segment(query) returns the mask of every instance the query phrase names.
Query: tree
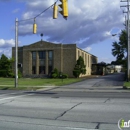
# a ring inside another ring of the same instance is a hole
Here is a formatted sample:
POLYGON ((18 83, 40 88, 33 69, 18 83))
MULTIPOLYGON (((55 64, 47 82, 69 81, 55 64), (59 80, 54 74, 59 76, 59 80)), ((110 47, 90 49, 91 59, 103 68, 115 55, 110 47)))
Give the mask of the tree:
POLYGON ((13 60, 12 59, 8 59, 4 54, 2 54, 0 60, 0 75, 1 77, 5 77, 12 76, 12 64, 13 60))
POLYGON ((73 73, 73 74, 76 78, 79 77, 80 74, 86 74, 86 64, 85 66, 84 61, 82 57, 80 56, 78 60, 77 59, 77 63, 74 68, 73 73))
POLYGON ((54 69, 51 74, 51 77, 54 78, 58 78, 59 77, 59 73, 57 68, 54 68, 54 69))
POLYGON ((127 35, 126 30, 122 30, 120 35, 119 36, 119 42, 115 42, 117 41, 113 42, 113 44, 112 55, 116 57, 116 61, 114 61, 118 64, 121 64, 126 65, 127 57, 126 55, 127 51, 127 35))

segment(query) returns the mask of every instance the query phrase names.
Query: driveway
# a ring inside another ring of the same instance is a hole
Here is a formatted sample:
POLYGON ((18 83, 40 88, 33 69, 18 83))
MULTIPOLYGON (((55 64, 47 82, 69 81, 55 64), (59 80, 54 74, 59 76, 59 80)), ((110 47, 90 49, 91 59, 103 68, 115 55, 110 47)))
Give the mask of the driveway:
POLYGON ((72 91, 70 90, 75 91, 81 91, 96 92, 128 92, 128 90, 124 90, 123 88, 124 78, 124 73, 114 73, 116 74, 112 74, 103 76, 98 76, 94 78, 88 79, 87 78, 83 81, 76 83, 75 83, 68 85, 63 86, 56 89, 56 91, 72 91))

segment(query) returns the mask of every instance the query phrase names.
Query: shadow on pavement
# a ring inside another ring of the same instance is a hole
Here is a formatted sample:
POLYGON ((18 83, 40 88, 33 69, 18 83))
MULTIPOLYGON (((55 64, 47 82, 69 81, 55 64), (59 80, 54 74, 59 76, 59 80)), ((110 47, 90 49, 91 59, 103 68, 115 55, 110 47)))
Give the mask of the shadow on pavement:
POLYGON ((52 95, 57 93, 49 92, 43 92, 39 91, 41 92, 35 91, 28 91, 30 92, 25 92, 23 93, 32 94, 30 93, 35 94, 45 94, 52 95))

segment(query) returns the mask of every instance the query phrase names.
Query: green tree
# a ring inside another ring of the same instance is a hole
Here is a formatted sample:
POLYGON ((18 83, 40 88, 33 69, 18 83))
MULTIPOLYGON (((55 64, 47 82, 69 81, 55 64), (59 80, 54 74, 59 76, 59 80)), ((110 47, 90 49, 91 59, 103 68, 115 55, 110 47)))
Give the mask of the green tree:
POLYGON ((82 57, 80 56, 78 60, 77 59, 77 63, 74 68, 73 73, 73 74, 76 78, 79 77, 80 74, 86 74, 86 64, 85 66, 84 61, 82 57))
POLYGON ((54 78, 58 78, 59 77, 59 73, 57 68, 53 68, 55 69, 52 71, 51 77, 54 78))
POLYGON ((0 58, 0 76, 3 77, 7 77, 12 76, 12 64, 13 60, 12 59, 8 59, 3 53, 0 58))
POLYGON ((119 36, 119 42, 115 42, 117 41, 113 42, 112 48, 113 46, 112 50, 112 54, 115 58, 116 56, 116 61, 114 61, 118 64, 121 64, 126 65, 127 57, 126 55, 127 51, 127 35, 126 30, 122 30, 119 36))

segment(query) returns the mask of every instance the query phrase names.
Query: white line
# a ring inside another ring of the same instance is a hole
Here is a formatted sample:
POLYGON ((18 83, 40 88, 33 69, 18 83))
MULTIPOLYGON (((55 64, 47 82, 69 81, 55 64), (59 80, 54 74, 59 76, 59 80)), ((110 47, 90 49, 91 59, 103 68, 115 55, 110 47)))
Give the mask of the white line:
POLYGON ((6 94, 0 94, 0 97, 3 96, 15 94, 19 94, 17 93, 8 93, 6 94))
POLYGON ((76 128, 70 127, 66 127, 64 128, 75 130, 93 130, 95 129, 91 129, 81 128, 76 128))
POLYGON ((27 95, 22 95, 18 96, 10 97, 0 99, 0 101, 12 99, 19 97, 21 97, 29 95, 35 95, 33 94, 25 94, 27 95))

